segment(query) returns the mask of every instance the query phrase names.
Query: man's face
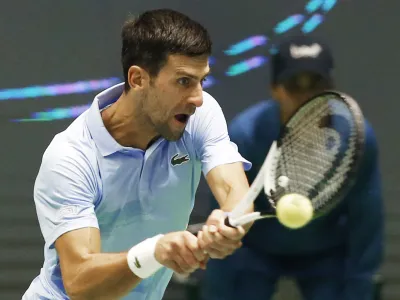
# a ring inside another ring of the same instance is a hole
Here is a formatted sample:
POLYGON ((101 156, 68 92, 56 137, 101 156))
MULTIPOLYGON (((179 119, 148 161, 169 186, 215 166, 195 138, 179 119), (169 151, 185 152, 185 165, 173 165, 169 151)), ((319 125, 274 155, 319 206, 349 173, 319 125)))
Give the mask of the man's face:
POLYGON ((185 128, 190 116, 195 112, 196 108, 201 106, 203 102, 202 90, 202 84, 209 71, 208 56, 193 57, 189 57, 181 55, 169 55, 166 63, 162 68, 157 76, 152 81, 148 88, 143 104, 143 111, 148 117, 157 132, 166 139, 172 141, 178 140, 183 134, 185 128))

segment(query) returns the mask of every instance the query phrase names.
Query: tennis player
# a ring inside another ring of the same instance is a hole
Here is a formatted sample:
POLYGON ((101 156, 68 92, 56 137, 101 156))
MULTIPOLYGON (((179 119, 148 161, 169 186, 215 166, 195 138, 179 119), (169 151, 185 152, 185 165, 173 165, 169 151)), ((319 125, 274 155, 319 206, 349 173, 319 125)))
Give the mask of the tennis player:
POLYGON ((173 272, 186 274, 205 266, 207 258, 224 258, 240 247, 245 231, 242 227, 232 228, 223 225, 224 213, 221 209, 212 212, 204 229, 197 237, 185 230, 194 204, 195 195, 202 172, 224 211, 230 210, 249 189, 244 169, 248 170, 252 165, 239 154, 235 144, 230 141, 223 112, 214 98, 203 91, 202 84, 209 71, 208 60, 212 45, 206 29, 183 14, 170 10, 154 10, 145 12, 136 19, 128 21, 122 28, 122 63, 125 82, 109 88, 96 96, 90 108, 79 117, 64 131, 56 135, 44 153, 34 188, 34 199, 41 230, 45 239, 43 267, 24 295, 23 300, 46 299, 103 300, 110 299, 161 300, 173 272))
MULTIPOLYGON (((203 294, 205 300, 238 300, 271 299, 279 277, 294 277, 304 300, 372 300, 374 288, 373 279, 381 264, 383 252, 383 226, 384 222, 381 183, 378 161, 378 148, 373 129, 366 120, 365 154, 355 185, 342 204, 326 215, 297 230, 291 230, 282 226, 276 218, 269 218, 255 222, 243 241, 243 247, 224 260, 210 260, 206 270, 203 294)), ((238 146, 241 153, 254 164, 252 168, 247 174, 249 181, 253 181, 259 170, 272 143, 278 136, 281 124, 286 122, 299 106, 315 94, 335 87, 332 76, 334 62, 331 51, 327 45, 314 36, 290 36, 277 46, 276 52, 271 58, 271 88, 273 99, 256 104, 241 112, 231 123, 229 129, 230 137, 238 146)), ((259 196, 255 203, 255 211, 268 209, 266 201, 259 196)))

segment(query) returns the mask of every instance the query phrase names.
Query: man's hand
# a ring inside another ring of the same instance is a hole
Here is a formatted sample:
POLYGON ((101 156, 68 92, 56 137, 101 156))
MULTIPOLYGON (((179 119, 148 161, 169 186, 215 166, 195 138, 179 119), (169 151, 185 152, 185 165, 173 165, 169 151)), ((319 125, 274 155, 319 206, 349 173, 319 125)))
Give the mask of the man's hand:
POLYGON ((155 257, 158 262, 167 267, 175 271, 176 273, 184 275, 189 274, 200 268, 204 269, 208 259, 208 257, 199 246, 197 237, 187 231, 175 232, 164 235, 157 243, 155 251, 155 257))
POLYGON ((240 226, 236 228, 229 227, 224 224, 226 216, 223 210, 214 210, 209 217, 206 223, 203 228, 198 234, 198 242, 202 250, 206 253, 212 258, 222 259, 231 254, 242 245, 241 241, 245 234, 246 233, 243 227, 240 226))

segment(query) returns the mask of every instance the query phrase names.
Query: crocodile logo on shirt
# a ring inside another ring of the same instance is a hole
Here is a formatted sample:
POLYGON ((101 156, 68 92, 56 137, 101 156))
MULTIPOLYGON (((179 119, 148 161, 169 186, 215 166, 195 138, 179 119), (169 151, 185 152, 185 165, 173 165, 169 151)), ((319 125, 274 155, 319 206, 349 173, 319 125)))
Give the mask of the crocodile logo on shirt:
POLYGON ((185 155, 179 156, 179 154, 175 154, 171 159, 171 165, 174 166, 180 165, 189 161, 190 159, 188 155, 187 154, 185 155))

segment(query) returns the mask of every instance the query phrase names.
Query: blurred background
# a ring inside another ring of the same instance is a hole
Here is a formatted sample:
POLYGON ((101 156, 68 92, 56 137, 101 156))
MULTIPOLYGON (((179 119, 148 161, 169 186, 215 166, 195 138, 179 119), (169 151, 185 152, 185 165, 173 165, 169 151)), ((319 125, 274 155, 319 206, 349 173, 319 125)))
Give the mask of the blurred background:
MULTIPOLYGON (((400 60, 399 56, 400 40, 396 32, 400 26, 400 1, 352 0, 201 0, 80 0, 58 1, 42 0, 32 1, 14 0, 0 2, 0 126, 1 136, 0 159, 0 299, 20 299, 33 278, 38 274, 43 262, 43 240, 39 228, 32 196, 33 186, 43 152, 55 134, 64 129, 85 109, 99 91, 121 81, 122 72, 119 60, 121 25, 128 16, 148 9, 169 7, 185 13, 209 28, 214 44, 212 63, 213 75, 207 82, 206 90, 218 100, 224 111, 228 122, 239 112, 254 103, 268 98, 268 56, 273 43, 284 35, 302 31, 323 37, 332 47, 336 60, 335 78, 340 89, 354 96, 375 128, 380 145, 381 166, 383 175, 386 212, 386 251, 385 262, 381 273, 385 282, 382 300, 400 300, 400 205, 398 201, 399 186, 396 179, 400 177, 398 154, 400 150, 398 115, 400 108, 398 93, 400 60)), ((177 277, 171 282, 164 299, 194 300, 196 287, 201 283, 201 272, 182 282, 177 277)), ((190 223, 203 222, 208 212, 208 189, 202 180, 190 223)), ((278 295, 282 299, 295 300, 278 295)))

